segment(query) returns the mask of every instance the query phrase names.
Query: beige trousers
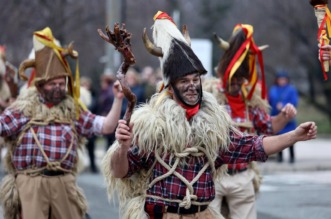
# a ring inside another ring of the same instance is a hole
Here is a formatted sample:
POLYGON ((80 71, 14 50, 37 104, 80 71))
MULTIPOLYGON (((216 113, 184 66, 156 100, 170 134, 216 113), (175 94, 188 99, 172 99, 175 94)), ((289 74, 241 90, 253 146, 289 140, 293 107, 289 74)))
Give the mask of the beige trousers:
POLYGON ((164 213, 162 217, 162 219, 215 219, 215 218, 212 214, 209 209, 205 209, 207 210, 198 213, 186 215, 181 215, 173 213, 164 213))
POLYGON ((215 199, 208 205, 216 211, 220 211, 223 197, 226 197, 229 206, 230 214, 230 219, 256 219, 257 217, 255 202, 255 193, 253 183, 254 174, 255 174, 252 170, 248 169, 249 170, 233 175, 228 175, 221 178, 220 183, 215 182, 215 190, 216 194, 215 199))
POLYGON ((68 174, 61 176, 54 176, 50 177, 44 176, 30 176, 22 174, 19 174, 16 179, 16 184, 22 206, 22 219, 82 219, 83 217, 82 213, 75 202, 76 180, 72 174, 68 174))

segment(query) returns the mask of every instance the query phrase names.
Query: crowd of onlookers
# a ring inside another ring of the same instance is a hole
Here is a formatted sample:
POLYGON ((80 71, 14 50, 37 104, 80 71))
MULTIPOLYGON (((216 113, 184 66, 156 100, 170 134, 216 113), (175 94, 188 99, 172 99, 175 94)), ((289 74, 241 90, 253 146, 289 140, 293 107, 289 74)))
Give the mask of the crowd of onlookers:
MULTIPOLYGON (((81 91, 80 89, 81 100, 87 107, 91 112, 105 117, 111 108, 113 101, 114 97, 113 92, 113 84, 116 80, 116 77, 114 73, 108 70, 104 70, 106 71, 101 75, 100 80, 100 86, 93 86, 93 82, 91 78, 84 76, 80 78, 81 91)), ((154 69, 150 66, 147 66, 141 69, 131 67, 127 72, 125 80, 126 80, 130 88, 137 98, 137 105, 144 103, 156 92, 158 82, 162 79, 162 75, 160 69, 154 69)), ((94 173, 98 172, 97 166, 95 162, 95 150, 97 137, 93 137, 88 139, 87 150, 89 157, 90 171, 94 173)), ((115 134, 112 134, 105 137, 106 151, 111 144, 112 144, 115 139, 115 134)), ((122 118, 125 112, 127 104, 127 100, 124 98, 122 107, 121 118, 122 118)))

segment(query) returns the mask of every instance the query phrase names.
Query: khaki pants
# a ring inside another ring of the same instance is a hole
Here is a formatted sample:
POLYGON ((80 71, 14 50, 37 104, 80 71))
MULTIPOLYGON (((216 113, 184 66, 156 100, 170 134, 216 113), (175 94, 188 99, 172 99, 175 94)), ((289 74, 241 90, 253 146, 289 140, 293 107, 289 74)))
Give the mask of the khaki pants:
POLYGON ((207 210, 198 213, 186 215, 180 215, 173 213, 164 213, 162 219, 215 219, 215 218, 210 211, 211 210, 205 209, 207 210))
POLYGON ((30 176, 22 174, 19 174, 16 179, 16 183, 22 207, 22 219, 82 219, 83 217, 82 213, 75 202, 75 191, 77 191, 76 186, 76 179, 72 174, 68 174, 61 176, 54 176, 50 177, 44 176, 30 176))
POLYGON ((215 183, 215 191, 216 195, 214 200, 208 205, 216 211, 220 211, 223 197, 226 197, 228 204, 230 212, 230 219, 256 219, 257 217, 255 202, 255 193, 253 183, 254 174, 255 174, 252 170, 248 169, 248 170, 234 175, 224 176, 220 181, 220 183, 215 183))

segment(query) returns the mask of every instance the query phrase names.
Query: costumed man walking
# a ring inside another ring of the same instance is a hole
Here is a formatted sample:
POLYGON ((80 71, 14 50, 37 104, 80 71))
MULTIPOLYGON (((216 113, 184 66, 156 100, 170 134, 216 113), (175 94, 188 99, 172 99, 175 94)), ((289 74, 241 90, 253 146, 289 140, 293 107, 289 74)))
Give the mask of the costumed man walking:
POLYGON ((3 112, 4 109, 10 105, 10 103, 14 101, 18 94, 18 88, 17 71, 15 67, 10 63, 7 61, 6 54, 6 49, 5 47, 0 45, 0 112, 3 112))
MULTIPOLYGON (((270 107, 265 99, 266 95, 264 77, 263 62, 261 49, 266 47, 256 47, 253 37, 253 26, 245 24, 236 25, 228 42, 223 40, 215 35, 221 48, 225 49, 225 53, 221 58, 216 69, 218 78, 205 79, 203 86, 204 90, 212 93, 216 98, 219 104, 225 106, 227 111, 231 117, 235 126, 242 132, 261 135, 261 134, 270 135, 276 133, 288 123, 296 114, 296 109, 292 104, 288 104, 282 107, 281 113, 271 118, 268 113, 270 107), (256 69, 256 57, 258 58, 263 78, 259 80, 256 69)), ((237 163, 228 165, 227 175, 223 177, 215 186, 216 196, 210 206, 218 211, 222 210, 222 214, 227 218, 236 219, 256 219, 257 217, 255 202, 256 200, 256 194, 259 190, 262 178, 254 161, 249 163, 237 163), (223 206, 225 202, 228 206, 223 206)))
MULTIPOLYGON (((8 107, 16 98, 18 94, 18 88, 17 71, 16 67, 14 67, 11 63, 7 61, 6 54, 6 50, 5 46, 0 46, 0 113, 2 113, 6 107, 8 107)), ((2 149, 4 145, 4 141, 2 137, 0 137, 0 163, 2 159, 2 149)))
POLYGON ((232 125, 231 118, 223 107, 216 103, 216 99, 209 93, 202 91, 201 76, 207 72, 190 47, 190 41, 186 31, 182 35, 171 18, 165 13, 159 11, 154 17, 153 33, 154 43, 149 40, 145 31, 144 41, 149 52, 160 57, 163 81, 160 92, 152 96, 149 102, 135 109, 131 119, 132 123, 126 124, 126 120, 120 120, 116 132, 116 140, 103 159, 103 170, 107 183, 110 198, 116 190, 120 198, 120 206, 121 218, 135 218, 139 219, 156 218, 199 218, 203 219, 218 218, 223 218, 220 213, 212 210, 208 206, 215 196, 214 179, 218 174, 222 174, 221 165, 228 163, 246 163, 254 160, 265 161, 269 154, 275 153, 296 141, 314 139, 317 133, 317 128, 313 122, 302 123, 295 131, 279 136, 266 137, 243 134, 232 125))
POLYGON ((15 102, 10 105, 0 116, 0 135, 4 137, 9 148, 6 157, 6 166, 8 174, 2 181, 0 195, 5 218, 44 219, 52 218, 63 219, 82 219, 87 211, 87 203, 81 190, 76 183, 77 164, 79 159, 77 150, 84 146, 85 141, 84 137, 88 137, 94 134, 109 134, 115 130, 120 114, 123 95, 119 90, 119 85, 115 88, 116 97, 112 108, 106 117, 98 116, 84 110, 79 103, 79 75, 77 62, 74 80, 66 58, 69 54, 74 59, 78 59, 78 53, 74 51, 71 43, 68 48, 63 48, 56 45, 51 29, 47 28, 33 33, 33 41, 35 52, 35 59, 24 60, 21 64, 19 70, 20 75, 23 79, 27 79, 24 73, 25 68, 35 67, 34 85, 28 88, 25 92, 20 94, 15 102))

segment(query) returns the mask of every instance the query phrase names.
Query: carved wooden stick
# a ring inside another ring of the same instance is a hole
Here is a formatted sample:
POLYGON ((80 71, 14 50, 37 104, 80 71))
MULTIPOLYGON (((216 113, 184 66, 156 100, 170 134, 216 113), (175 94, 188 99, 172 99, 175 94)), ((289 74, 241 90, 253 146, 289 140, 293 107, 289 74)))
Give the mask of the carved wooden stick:
POLYGON ((126 73, 129 67, 135 63, 135 59, 133 54, 131 50, 131 46, 130 41, 132 34, 128 32, 125 28, 125 24, 122 24, 121 28, 118 23, 115 23, 113 33, 109 28, 109 26, 106 27, 106 36, 101 29, 98 29, 98 34, 99 32, 100 37, 110 44, 114 45, 115 49, 119 51, 122 55, 124 59, 116 75, 117 79, 119 80, 124 94, 128 101, 128 105, 125 114, 123 118, 129 125, 131 116, 136 103, 136 96, 131 90, 125 79, 126 73))
POLYGON ((17 79, 17 68, 7 61, 6 62, 6 67, 5 80, 7 83, 9 87, 11 95, 12 98, 16 98, 18 96, 19 92, 18 84, 17 79))

